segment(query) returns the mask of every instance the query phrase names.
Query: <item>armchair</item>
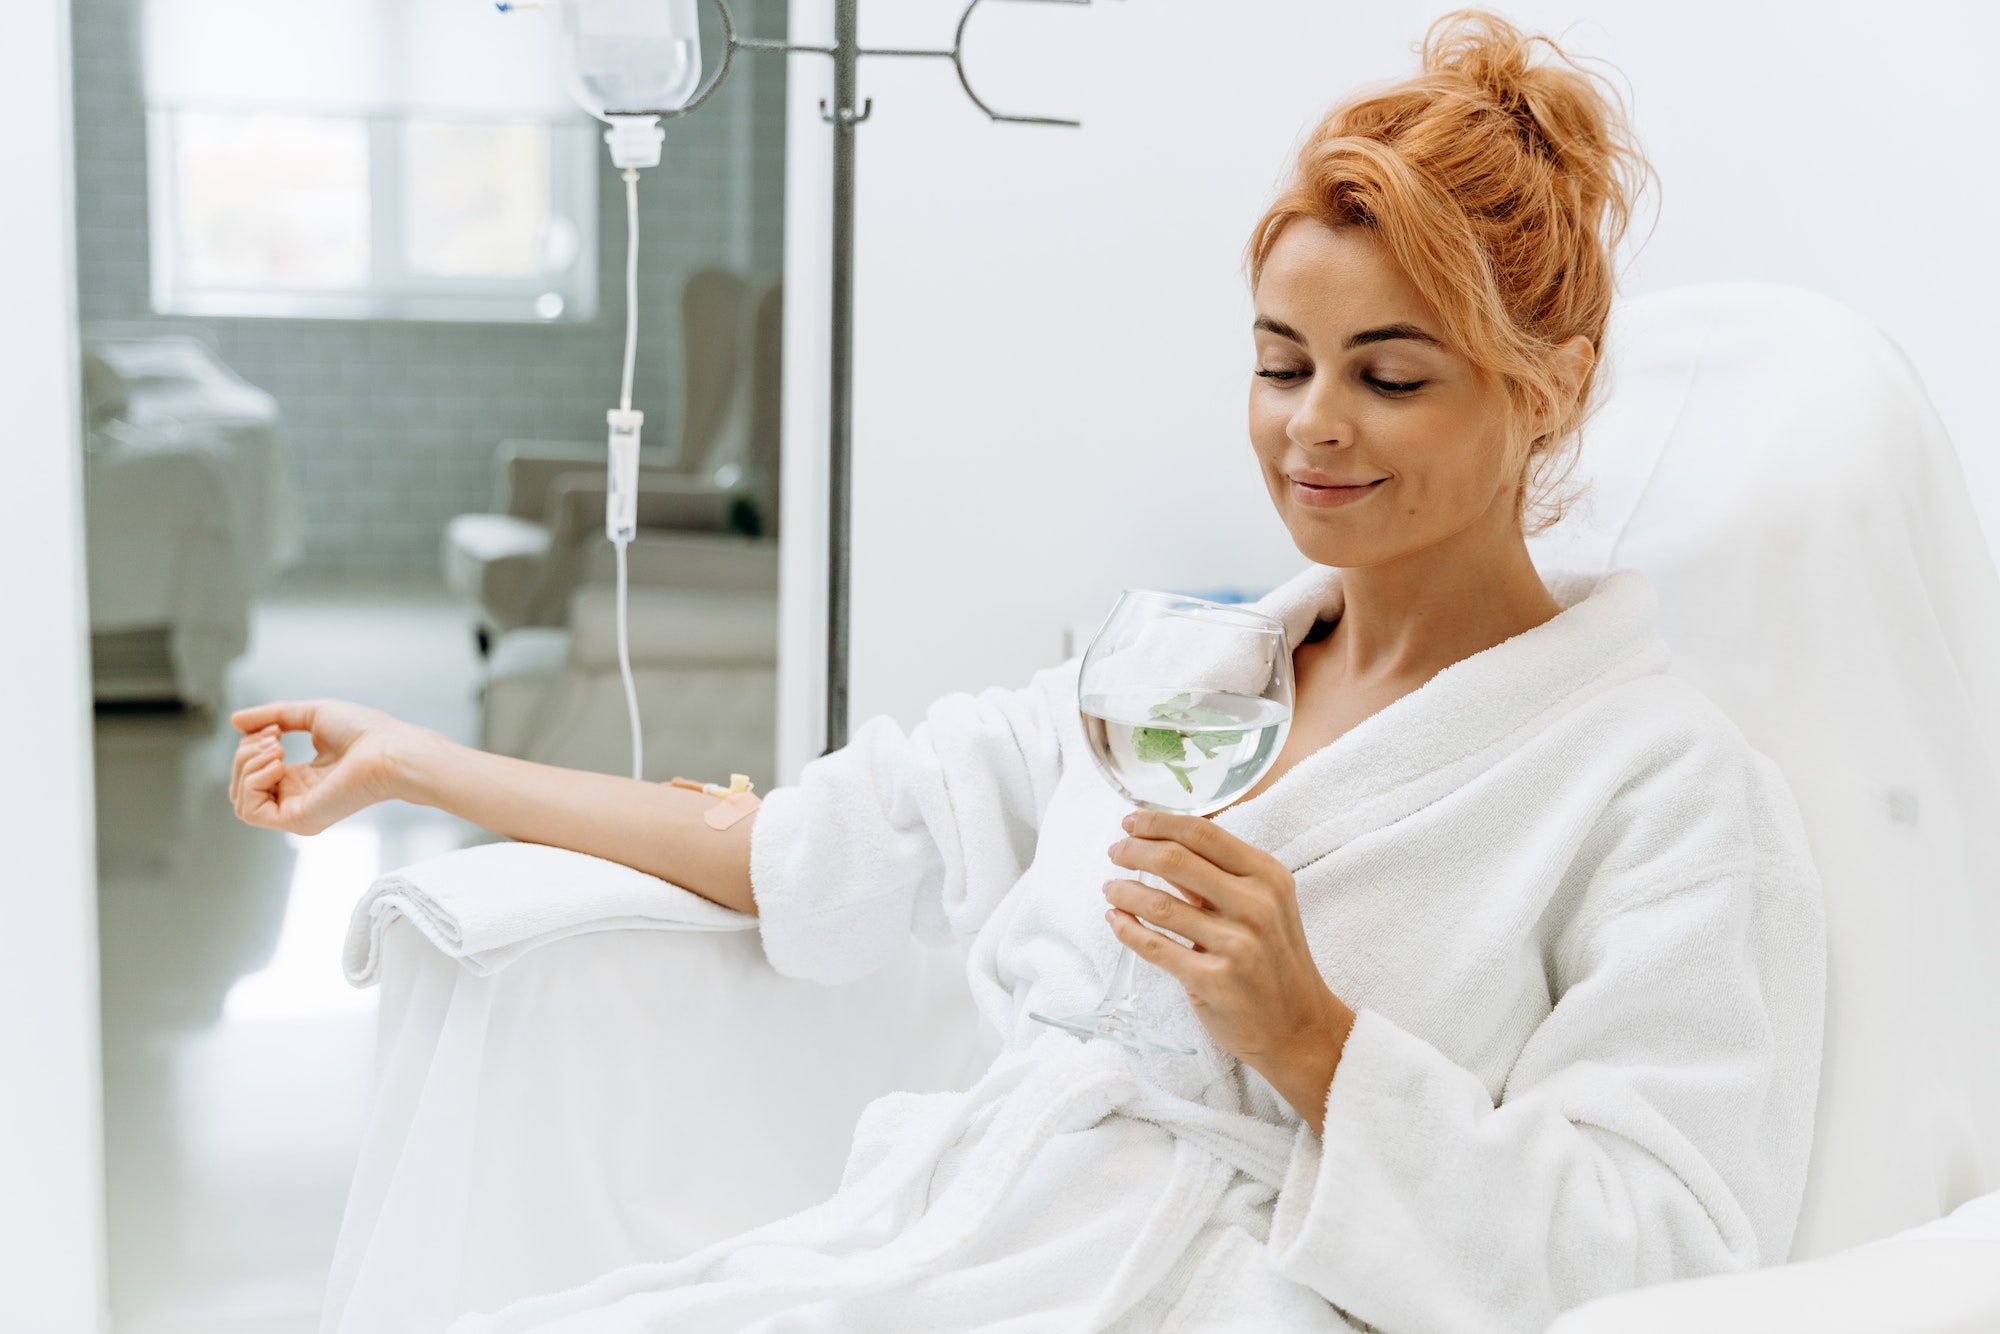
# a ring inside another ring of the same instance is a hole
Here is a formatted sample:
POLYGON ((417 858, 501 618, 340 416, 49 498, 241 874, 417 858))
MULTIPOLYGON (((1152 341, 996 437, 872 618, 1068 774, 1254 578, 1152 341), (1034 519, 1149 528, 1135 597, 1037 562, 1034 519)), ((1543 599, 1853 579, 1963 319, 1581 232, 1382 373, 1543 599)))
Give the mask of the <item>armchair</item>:
MULTIPOLYGON (((1948 442, 1913 372, 1881 334, 1838 304, 1786 288, 1730 284, 1649 295, 1621 309, 1610 341, 1614 387, 1584 446, 1590 490, 1574 517, 1537 544, 1545 569, 1642 568, 1653 578, 1679 671, 1703 686, 1792 781, 1823 876, 1832 960, 1815 1154, 1791 1253, 1750 1274, 1697 1279, 1615 1296, 1565 1314, 1556 1334, 1802 1329, 1937 1334, 1991 1328, 2000 1293, 2000 1207, 1991 1198, 2000 1181, 2000 849, 1988 832, 2000 803, 2000 589, 1948 442)), ((966 1075, 980 1041, 947 960, 915 950, 854 987, 828 991, 779 980, 762 962, 747 922, 739 934, 606 929, 549 944, 481 978, 398 925, 384 976, 384 1082, 340 1242, 326 1330, 436 1329, 449 1315, 572 1283, 638 1257, 664 1258, 817 1197, 835 1180, 839 1147, 867 1090, 940 1087, 966 1075), (797 1126, 773 1127, 763 1079, 831 1093, 797 1126), (607 1033, 587 1055, 561 1046, 562 1033, 607 1033)))
MULTIPOLYGON (((607 483, 603 444, 506 440, 496 452, 501 508, 498 513, 457 515, 447 527, 442 559, 446 587, 479 605, 486 640, 521 626, 560 626, 570 596, 594 550, 605 547, 604 518, 607 483)), ((641 530, 731 535, 738 492, 657 464, 641 468, 638 513, 641 530)))
MULTIPOLYGON (((711 269, 692 274, 683 292, 684 400, 678 451, 648 450, 640 472, 639 526, 643 529, 756 536, 775 533, 782 295, 777 285, 755 290, 738 275, 711 269)), ((441 563, 447 587, 480 606, 482 649, 490 648, 493 636, 524 626, 559 626, 591 550, 604 545, 605 453, 602 443, 511 440, 496 450, 496 509, 491 513, 458 515, 447 525, 441 563)))

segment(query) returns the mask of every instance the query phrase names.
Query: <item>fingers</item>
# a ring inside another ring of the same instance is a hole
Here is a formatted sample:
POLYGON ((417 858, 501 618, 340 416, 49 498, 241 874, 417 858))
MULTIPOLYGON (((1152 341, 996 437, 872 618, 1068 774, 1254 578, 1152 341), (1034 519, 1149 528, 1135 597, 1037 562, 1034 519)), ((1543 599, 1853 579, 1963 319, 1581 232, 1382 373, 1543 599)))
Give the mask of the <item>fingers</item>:
POLYGON ((1243 888, 1237 878, 1183 843, 1157 838, 1145 838, 1133 836, 1112 845, 1107 854, 1113 864, 1129 870, 1150 873, 1190 895, 1220 908, 1225 908, 1243 898, 1243 888))
POLYGON ((283 731, 311 731, 318 708, 318 701, 280 701, 250 707, 236 711, 231 716, 231 725, 241 732, 252 733, 274 726, 283 731))
POLYGON ((1154 930, 1124 909, 1113 908, 1107 912, 1107 920, 1117 938, 1143 960, 1165 971, 1192 992, 1212 966, 1213 956, 1199 953, 1154 930))
POLYGON ((1112 880, 1104 886, 1105 898, 1116 908, 1157 927, 1161 927, 1193 942, 1197 949, 1213 951, 1241 928, 1200 906, 1186 902, 1162 891, 1133 880, 1112 880))
POLYGON ((228 793, 232 805, 236 801, 245 771, 266 761, 273 753, 282 754, 277 727, 272 726, 250 734, 240 739, 233 756, 228 793))
POLYGON ((283 775, 282 755, 262 761, 246 771, 238 788, 233 805, 239 818, 248 824, 279 829, 285 823, 279 819, 280 806, 278 797, 283 775))
POLYGON ((1205 818, 1143 809, 1132 812, 1123 822, 1124 829, 1136 838, 1171 841, 1182 845, 1232 876, 1252 876, 1276 864, 1275 859, 1205 818))

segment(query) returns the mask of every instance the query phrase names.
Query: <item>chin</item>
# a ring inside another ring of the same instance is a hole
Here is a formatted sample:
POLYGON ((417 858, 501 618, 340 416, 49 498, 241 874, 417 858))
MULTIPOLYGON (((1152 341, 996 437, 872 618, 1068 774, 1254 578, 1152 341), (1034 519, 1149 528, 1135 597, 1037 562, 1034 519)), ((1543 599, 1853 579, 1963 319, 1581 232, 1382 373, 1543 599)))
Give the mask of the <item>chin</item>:
POLYGON ((1293 509, 1281 516, 1296 547, 1307 559, 1317 564, 1337 568, 1357 568, 1380 563, 1397 555, 1408 545, 1386 539, 1386 535, 1373 531, 1374 525, 1357 523, 1346 517, 1293 509))

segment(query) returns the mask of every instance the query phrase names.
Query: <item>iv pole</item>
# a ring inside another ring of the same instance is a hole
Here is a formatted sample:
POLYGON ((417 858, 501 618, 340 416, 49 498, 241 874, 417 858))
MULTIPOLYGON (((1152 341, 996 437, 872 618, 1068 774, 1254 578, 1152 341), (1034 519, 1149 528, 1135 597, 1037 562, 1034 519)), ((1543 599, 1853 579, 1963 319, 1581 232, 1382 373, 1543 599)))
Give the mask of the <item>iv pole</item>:
MULTIPOLYGON (((949 60, 968 99, 993 122, 1077 127, 1078 120, 998 112, 976 93, 963 64, 964 33, 973 14, 985 0, 970 0, 959 19, 950 49, 864 48, 858 42, 858 0, 834 0, 834 40, 831 46, 739 37, 726 0, 710 0, 720 18, 724 41, 720 66, 682 107, 670 110, 607 108, 605 115, 657 116, 665 119, 687 114, 704 104, 727 75, 736 51, 824 54, 833 60, 833 98, 820 104, 822 117, 833 129, 833 170, 828 478, 826 692, 826 749, 831 752, 846 745, 849 717, 849 673, 855 198, 855 129, 872 114, 872 98, 856 104, 859 58, 871 56, 949 60)), ((1084 5, 1092 0, 1033 0, 1040 3, 1084 5)))

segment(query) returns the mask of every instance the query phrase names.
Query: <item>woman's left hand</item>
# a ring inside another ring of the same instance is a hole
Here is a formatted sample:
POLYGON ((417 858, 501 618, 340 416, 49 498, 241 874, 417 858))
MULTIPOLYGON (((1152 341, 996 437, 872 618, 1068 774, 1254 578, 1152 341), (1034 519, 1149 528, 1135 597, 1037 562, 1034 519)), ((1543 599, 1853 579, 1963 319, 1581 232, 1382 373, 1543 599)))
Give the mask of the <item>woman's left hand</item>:
POLYGON ((1325 984, 1307 945, 1292 875, 1279 861, 1203 818, 1141 810, 1125 818, 1128 837, 1110 847, 1110 860, 1122 868, 1150 873, 1184 893, 1187 902, 1133 879, 1112 880, 1104 887, 1112 929, 1139 957, 1169 973, 1183 986, 1199 1019, 1220 1046, 1260 1072, 1316 1131, 1321 1130, 1327 1095, 1355 1014, 1325 984), (1193 942, 1185 946, 1147 925, 1152 923, 1193 942))

